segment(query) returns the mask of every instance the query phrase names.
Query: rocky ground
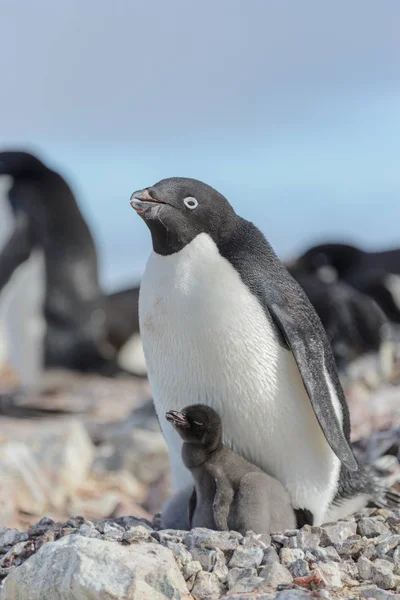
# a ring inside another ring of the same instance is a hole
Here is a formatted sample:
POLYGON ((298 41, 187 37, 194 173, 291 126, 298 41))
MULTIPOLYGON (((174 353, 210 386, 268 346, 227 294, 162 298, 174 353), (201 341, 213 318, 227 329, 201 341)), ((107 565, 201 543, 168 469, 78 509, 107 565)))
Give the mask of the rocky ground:
MULTIPOLYGON (((89 377, 73 377, 65 380, 60 390, 58 379, 42 396, 36 406, 22 407, 11 416, 0 416, 0 560, 0 600, 95 599, 180 599, 210 600, 216 598, 236 599, 347 598, 400 598, 400 512, 371 509, 354 519, 330 526, 286 532, 268 538, 251 534, 243 538, 235 533, 158 531, 158 519, 152 520, 170 493, 167 450, 150 400, 150 391, 146 380, 111 380, 89 377)), ((343 382, 352 413, 354 447, 359 457, 368 459, 384 482, 399 489, 400 471, 400 371, 394 372, 390 382, 383 382, 377 377, 373 361, 366 360, 353 368, 343 382)))

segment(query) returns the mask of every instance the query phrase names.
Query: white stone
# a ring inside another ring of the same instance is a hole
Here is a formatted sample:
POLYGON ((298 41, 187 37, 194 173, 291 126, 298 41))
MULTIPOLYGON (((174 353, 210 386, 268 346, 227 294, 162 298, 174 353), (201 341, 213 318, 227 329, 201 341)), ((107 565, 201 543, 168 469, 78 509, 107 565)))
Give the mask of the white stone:
POLYGON ((172 598, 176 600, 190 600, 191 596, 188 591, 184 579, 175 562, 172 552, 164 547, 151 544, 124 546, 113 543, 81 536, 71 535, 45 545, 22 565, 14 570, 5 578, 0 600, 94 600, 114 600, 166 600, 172 598))

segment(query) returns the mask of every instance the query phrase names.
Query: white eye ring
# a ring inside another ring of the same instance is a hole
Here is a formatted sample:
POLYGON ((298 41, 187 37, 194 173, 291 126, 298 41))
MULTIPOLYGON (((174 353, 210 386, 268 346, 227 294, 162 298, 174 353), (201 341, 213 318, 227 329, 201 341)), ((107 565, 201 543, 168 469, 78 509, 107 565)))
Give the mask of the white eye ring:
POLYGON ((198 205, 198 200, 197 202, 196 198, 192 197, 188 196, 190 197, 186 197, 183 201, 186 207, 190 209, 190 210, 194 210, 198 205))
POLYGON ((202 422, 194 421, 193 420, 194 424, 195 424, 199 426, 201 426, 204 424, 202 422))

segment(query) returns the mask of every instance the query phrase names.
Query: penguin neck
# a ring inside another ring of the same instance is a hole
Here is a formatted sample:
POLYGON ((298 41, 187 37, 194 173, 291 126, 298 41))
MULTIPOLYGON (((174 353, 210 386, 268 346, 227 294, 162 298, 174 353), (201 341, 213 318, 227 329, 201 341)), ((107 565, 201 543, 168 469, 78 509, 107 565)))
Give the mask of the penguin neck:
POLYGON ((182 459, 186 467, 190 470, 199 467, 209 460, 210 456, 215 454, 222 446, 222 442, 220 441, 216 445, 206 446, 203 444, 190 443, 184 442, 182 448, 182 459))

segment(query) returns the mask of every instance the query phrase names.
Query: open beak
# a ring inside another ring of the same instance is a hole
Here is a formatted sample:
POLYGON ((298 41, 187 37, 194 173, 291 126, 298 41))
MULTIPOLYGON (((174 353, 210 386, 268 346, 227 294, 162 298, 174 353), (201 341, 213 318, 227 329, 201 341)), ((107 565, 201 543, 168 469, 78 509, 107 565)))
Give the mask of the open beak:
POLYGON ((134 210, 140 214, 144 212, 150 205, 159 204, 167 204, 164 202, 156 199, 152 197, 147 188, 133 193, 130 199, 130 203, 134 210))
POLYGON ((165 416, 166 418, 172 425, 177 426, 189 426, 189 423, 186 416, 182 413, 177 411, 168 411, 165 416))

